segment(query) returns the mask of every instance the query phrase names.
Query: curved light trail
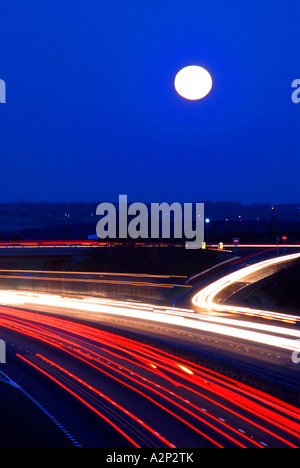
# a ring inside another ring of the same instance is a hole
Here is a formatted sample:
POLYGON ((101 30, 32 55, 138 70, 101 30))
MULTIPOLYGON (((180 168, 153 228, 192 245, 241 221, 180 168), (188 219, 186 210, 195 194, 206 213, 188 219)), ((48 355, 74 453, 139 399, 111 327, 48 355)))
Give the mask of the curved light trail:
POLYGON ((251 316, 255 316, 283 321, 289 323, 295 323, 300 320, 299 316, 266 311, 257 309, 228 305, 224 304, 220 304, 215 301, 217 295, 219 294, 230 286, 237 282, 246 281, 247 277, 270 267, 279 265, 283 263, 289 262, 300 258, 300 254, 297 253, 267 260, 243 268, 225 276, 207 286, 200 291, 192 298, 192 302, 195 306, 205 310, 212 310, 221 312, 230 310, 231 311, 251 316))

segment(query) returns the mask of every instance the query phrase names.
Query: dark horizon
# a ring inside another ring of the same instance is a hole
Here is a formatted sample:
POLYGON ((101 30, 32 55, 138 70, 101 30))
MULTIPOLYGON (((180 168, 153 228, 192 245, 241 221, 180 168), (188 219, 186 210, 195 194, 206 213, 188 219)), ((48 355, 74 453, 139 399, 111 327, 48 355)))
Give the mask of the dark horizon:
MULTIPOLYGON (((15 203, 4 204, 0 202, 0 241, 52 241, 64 240, 68 241, 88 239, 90 235, 96 235, 96 226, 101 217, 95 213, 99 202, 85 202, 81 201, 72 203, 60 202, 27 202, 23 200, 15 203)), ((231 242, 233 237, 240 237, 242 242, 275 242, 277 236, 288 235, 288 243, 300 242, 300 204, 260 204, 244 205, 239 202, 204 202, 204 217, 209 219, 210 223, 206 226, 205 231, 209 233, 210 240, 216 242, 224 241, 231 242)), ((151 241, 150 236, 148 240, 140 238, 140 242, 151 241)), ((114 203, 117 214, 118 212, 118 203, 114 203)), ((151 215, 149 210, 149 224, 150 226, 151 215)), ((195 204, 193 204, 193 212, 195 212, 195 204)), ((128 216, 129 221, 134 216, 128 216)), ((124 243, 133 240, 129 238, 124 243)))
MULTIPOLYGON (((191 203, 218 204, 239 205, 243 207, 262 206, 268 206, 272 207, 279 206, 300 206, 300 201, 275 202, 267 201, 250 201, 246 203, 239 200, 223 200, 219 199, 213 200, 192 199, 186 200, 173 200, 167 199, 161 200, 157 199, 149 200, 128 198, 128 205, 135 202, 140 202, 148 205, 152 203, 166 203, 170 204, 174 203, 178 203, 182 204, 187 203, 191 203)), ((64 204, 68 205, 75 204, 87 204, 85 205, 93 204, 97 205, 103 202, 107 202, 115 204, 119 203, 117 196, 111 199, 104 198, 97 200, 93 199, 87 200, 82 199, 62 200, 64 199, 54 200, 47 199, 39 200, 33 200, 21 198, 17 200, 3 201, 0 200, 0 205, 25 204, 64 204)))

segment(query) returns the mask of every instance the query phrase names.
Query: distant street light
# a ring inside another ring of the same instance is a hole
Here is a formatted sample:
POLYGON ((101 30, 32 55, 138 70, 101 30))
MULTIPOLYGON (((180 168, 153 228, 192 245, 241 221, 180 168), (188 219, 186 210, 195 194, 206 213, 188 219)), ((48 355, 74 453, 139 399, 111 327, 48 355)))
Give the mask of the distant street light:
POLYGON ((210 219, 208 218, 205 219, 206 227, 206 242, 208 245, 209 241, 209 227, 210 219))

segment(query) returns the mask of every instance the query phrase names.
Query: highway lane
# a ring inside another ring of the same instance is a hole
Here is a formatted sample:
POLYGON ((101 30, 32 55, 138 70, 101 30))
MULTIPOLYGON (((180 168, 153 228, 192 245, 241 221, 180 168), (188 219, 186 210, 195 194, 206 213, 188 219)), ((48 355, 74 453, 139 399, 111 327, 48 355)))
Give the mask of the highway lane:
POLYGON ((159 336, 173 344, 181 343, 196 349, 204 349, 216 354, 265 368, 280 375, 284 375, 289 379, 299 381, 299 367, 292 362, 292 354, 299 352, 300 329, 286 324, 270 325, 269 321, 254 321, 251 316, 248 320, 238 320, 234 318, 223 317, 218 311, 204 311, 198 314, 193 310, 160 307, 149 304, 133 302, 126 302, 81 296, 66 296, 18 291, 0 291, 0 303, 8 305, 15 305, 26 309, 40 311, 98 323, 102 323, 152 336, 159 336))
MULTIPOLYGON (((190 362, 181 363, 180 369, 173 356, 161 358, 162 351, 157 349, 149 354, 144 345, 119 337, 105 338, 105 351, 103 356, 103 341, 94 333, 106 333, 88 325, 106 324, 152 337, 159 337, 172 344, 182 344, 191 348, 204 350, 229 359, 254 365, 280 376, 299 384, 299 367, 292 360, 292 354, 300 351, 299 343, 300 333, 297 323, 299 318, 276 315, 274 325, 267 323, 270 319, 257 311, 236 309, 214 301, 231 285, 251 277, 253 282, 276 264, 275 258, 269 263, 258 263, 213 283, 195 295, 194 304, 197 313, 192 309, 168 308, 133 302, 113 301, 81 296, 65 296, 19 291, 0 291, 0 321, 1 331, 7 339, 12 334, 35 343, 30 351, 14 353, 12 361, 18 363, 17 378, 27 367, 25 385, 28 380, 28 374, 32 375, 30 387, 34 391, 41 377, 63 392, 66 403, 71 399, 101 420, 101 427, 106 424, 131 446, 161 446, 156 443, 171 447, 236 446, 253 446, 249 442, 263 446, 297 446, 298 408, 289 406, 289 423, 281 413, 286 411, 286 402, 277 402, 262 425, 261 417, 266 410, 255 405, 256 410, 252 412, 253 389, 251 389, 251 404, 235 394, 237 383, 228 391, 225 376, 218 375, 218 382, 211 380, 210 370, 205 369, 205 377, 199 375, 199 369, 190 362), (106 392, 98 388, 99 382, 96 376, 99 372, 108 379, 106 392), (161 420, 167 432, 163 437, 155 428, 155 424, 161 426, 161 420), (82 345, 82 328, 78 331, 79 326, 89 329, 82 345), (248 434, 243 442, 233 434, 248 434), (270 425, 279 417, 276 428, 271 430, 270 425), (209 408, 203 408, 203 401, 209 401, 209 408), (234 421, 233 426, 227 427, 227 420, 234 421), (164 388, 164 393, 157 394, 157 388, 164 388), (205 419, 203 415, 212 417, 214 421, 205 419), (118 401, 112 398, 111 392, 118 397, 118 401), (124 361, 134 367, 124 367, 124 361), (188 377, 187 382, 182 380, 185 373, 188 377), (291 434, 287 428, 295 427, 291 434), (227 316, 236 313, 235 319, 227 316), (84 321, 85 325, 73 321, 84 321), (138 392, 137 385, 143 387, 138 392), (109 348, 110 359, 106 354, 109 348), (251 419, 248 413, 251 406, 251 419), (139 415, 134 414, 138 407, 139 415), (145 354, 148 360, 145 366, 145 354)), ((97 444, 92 430, 87 442, 97 444)), ((264 396, 264 402, 270 403, 271 397, 264 396)), ((61 405, 57 401, 53 406, 54 410, 61 405)), ((279 261, 291 260, 290 256, 279 261)))
POLYGON ((97 433, 99 437, 98 446, 103 446, 102 434, 112 434, 110 443, 127 447, 227 447, 298 447, 300 443, 300 410, 289 404, 182 358, 177 358, 167 352, 150 345, 100 330, 89 325, 70 321, 57 316, 44 315, 15 308, 2 308, 0 312, 1 333, 5 332, 11 355, 15 349, 13 360, 19 362, 9 370, 25 388, 29 386, 32 393, 45 404, 55 417, 59 414, 64 426, 71 426, 72 437, 84 446, 97 445, 97 433), (89 438, 83 436, 87 424, 89 434, 91 430, 90 419, 96 432, 89 438), (47 400, 43 391, 50 387, 52 396, 47 400), (66 407, 75 409, 71 417, 67 414, 66 407), (81 417, 76 417, 79 403, 81 417))

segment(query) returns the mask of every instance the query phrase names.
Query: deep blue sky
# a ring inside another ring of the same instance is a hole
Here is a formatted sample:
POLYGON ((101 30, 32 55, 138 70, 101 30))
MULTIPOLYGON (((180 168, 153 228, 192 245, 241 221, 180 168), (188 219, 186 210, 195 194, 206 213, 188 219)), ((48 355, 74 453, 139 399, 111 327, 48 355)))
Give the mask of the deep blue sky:
POLYGON ((0 135, 1 167, 0 202, 24 199, 30 201, 48 200, 53 201, 115 201, 119 194, 127 194, 131 201, 239 201, 244 203, 259 202, 300 202, 299 178, 300 170, 300 104, 293 104, 291 98, 293 80, 300 77, 299 0, 219 0, 215 1, 189 0, 25 0, 5 0, 1 3, 0 54, 0 77, 7 82, 7 104, 0 104, 0 135), (192 64, 198 64, 208 69, 213 79, 213 89, 207 97, 197 102, 185 101, 174 91, 173 80, 180 68, 192 64))

